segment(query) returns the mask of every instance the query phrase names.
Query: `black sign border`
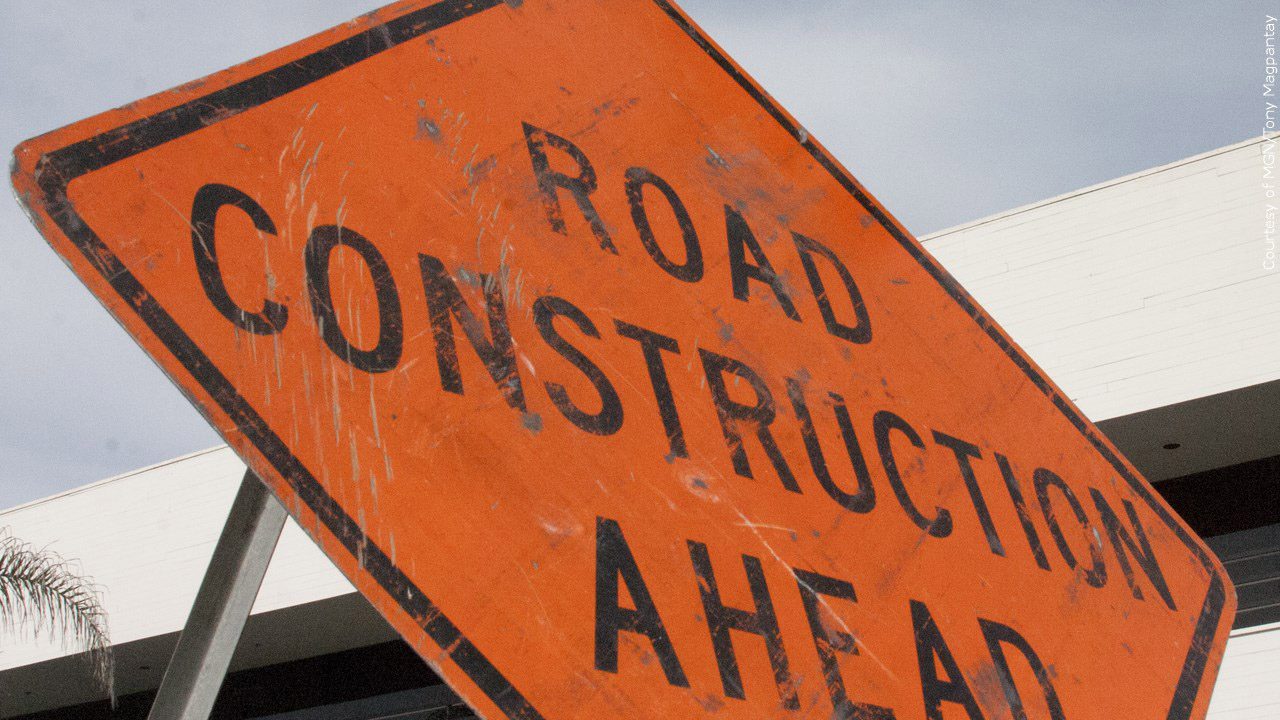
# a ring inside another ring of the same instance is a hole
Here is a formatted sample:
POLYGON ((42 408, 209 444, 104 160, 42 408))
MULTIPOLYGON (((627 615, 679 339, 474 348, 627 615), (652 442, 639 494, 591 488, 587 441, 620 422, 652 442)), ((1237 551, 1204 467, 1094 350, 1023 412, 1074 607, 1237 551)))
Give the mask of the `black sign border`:
MULTIPOLYGON (((301 88, 398 45, 504 3, 500 0, 446 0, 392 19, 294 61, 174 107, 51 152, 39 159, 35 174, 43 207, 59 228, 254 445, 344 547, 427 634, 510 719, 539 720, 543 717, 436 605, 361 530, 187 334, 80 217, 67 196, 68 184, 77 178, 224 120, 301 88)), ((942 268, 859 187, 854 179, 668 0, 652 1, 835 179, 919 263, 1090 443, 1203 564, 1212 579, 1166 720, 1188 720, 1197 701, 1226 597, 1224 582, 1210 556, 1173 515, 1126 466, 1089 423, 1011 343, 947 271, 942 268)))

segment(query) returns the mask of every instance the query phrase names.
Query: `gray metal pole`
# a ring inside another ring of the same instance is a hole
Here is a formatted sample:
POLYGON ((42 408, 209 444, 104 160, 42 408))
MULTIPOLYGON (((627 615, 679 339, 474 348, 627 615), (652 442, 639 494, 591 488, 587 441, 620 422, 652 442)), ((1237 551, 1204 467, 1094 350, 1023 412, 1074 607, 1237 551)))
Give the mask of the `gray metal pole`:
POLYGON ((207 720, 266 571, 287 516, 285 509, 252 471, 247 471, 236 496, 185 625, 165 673, 149 715, 149 720, 207 720))

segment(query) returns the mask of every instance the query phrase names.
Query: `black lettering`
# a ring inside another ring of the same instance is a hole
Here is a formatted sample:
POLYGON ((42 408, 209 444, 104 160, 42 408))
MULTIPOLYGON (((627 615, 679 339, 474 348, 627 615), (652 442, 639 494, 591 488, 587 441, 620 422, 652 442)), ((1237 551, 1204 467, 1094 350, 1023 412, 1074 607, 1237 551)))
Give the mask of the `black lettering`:
POLYGON ((980 449, 971 443, 935 430, 932 434, 935 442, 951 450, 954 455, 984 533, 991 552, 1002 557, 1006 555, 993 520, 977 480, 971 461, 982 457, 980 449))
POLYGON ((402 312, 397 289, 389 267, 383 256, 370 241, 354 230, 332 225, 323 225, 313 229, 304 250, 306 275, 311 307, 325 342, 334 353, 354 367, 370 373, 384 372, 396 368, 401 356, 403 344, 402 312), (332 251, 341 246, 349 247, 361 256, 373 281, 379 316, 378 342, 372 350, 357 348, 349 341, 339 323, 332 302, 330 282, 330 262, 332 251))
POLYGON ((824 621, 822 607, 826 604, 820 595, 856 602, 854 587, 846 581, 799 569, 792 569, 795 575, 817 653, 820 659, 827 688, 834 710, 832 720, 892 720, 897 715, 890 709, 870 704, 856 703, 850 700, 840 669, 836 652, 852 655, 859 655, 856 639, 847 632, 830 628, 828 622, 824 621))
POLYGON ((1125 529, 1120 519, 1098 490, 1090 487, 1090 493, 1106 528, 1112 545, 1128 584, 1135 598, 1142 599, 1143 595, 1136 581, 1125 548, 1133 555, 1169 609, 1176 610, 1175 603, 1167 583, 1133 505, 1129 500, 1122 500, 1134 532, 1132 533, 1125 529))
POLYGON ((741 477, 754 478, 740 432, 740 423, 755 427, 755 433, 785 488, 798 494, 801 490, 777 445, 770 430, 770 426, 777 416, 771 392, 756 372, 740 361, 699 348, 704 371, 716 408, 722 431, 730 452, 735 471, 741 477), (730 398, 724 375, 726 371, 746 381, 752 388, 756 397, 754 404, 748 405, 736 402, 730 398))
POLYGON ((904 420, 890 411, 879 411, 873 417, 873 428, 881 461, 892 488, 901 506, 909 518, 919 527, 932 536, 941 538, 949 536, 953 529, 953 522, 950 510, 937 506, 935 515, 932 519, 923 515, 912 499, 904 483, 893 451, 890 432, 895 430, 907 438, 909 442, 917 448, 924 449, 925 445, 919 434, 904 420))
POLYGON ((730 632, 734 630, 757 635, 764 640, 767 653, 775 678, 778 695, 785 709, 799 709, 799 702, 789 669, 789 663, 760 560, 754 556, 742 555, 744 568, 755 605, 755 613, 723 605, 707 548, 704 544, 690 540, 688 545, 720 674, 725 695, 737 699, 746 699, 730 632))
POLYGON ((191 210, 191 235, 198 276, 208 299, 220 313, 238 327, 255 334, 266 335, 277 333, 284 329, 288 318, 288 308, 269 299, 264 300, 263 309, 256 313, 243 309, 234 302, 227 291, 220 269, 215 238, 217 213, 224 206, 233 206, 246 214, 258 231, 275 236, 278 230, 265 209, 249 196, 236 188, 220 184, 206 184, 197 191, 191 210))
POLYGON ((699 240, 687 209, 672 187, 661 177, 642 167, 631 167, 626 172, 626 195, 630 205, 632 219, 644 247, 658 266, 674 278, 687 282, 697 282, 703 278, 703 260, 699 240), (644 185, 651 185, 660 191, 671 208, 681 232, 685 248, 685 260, 683 264, 673 263, 656 241, 648 216, 644 198, 644 185))
POLYGON ((999 453, 994 453, 995 458, 999 466, 1007 489, 1014 506, 1030 548, 1038 566, 1046 571, 1051 569, 1036 528, 1032 520, 1019 483, 1007 458, 999 453))
POLYGON ((1007 644, 1023 655, 1034 673, 1046 701, 1051 720, 1066 720, 1060 700, 1052 683, 1050 674, 1043 662, 1023 637, 1010 627, 993 621, 979 618, 979 622, 990 654, 1000 678, 1004 693, 1012 711, 1013 720, 1029 720, 1003 647, 1007 644))
POLYGON ((623 410, 617 391, 598 366, 561 336, 554 326, 554 317, 561 316, 573 322, 581 332, 589 337, 598 339, 600 335, 596 327, 582 310, 562 298, 551 296, 539 297, 533 307, 535 324, 544 340, 549 346, 581 371, 594 387, 600 399, 601 409, 596 413, 587 413, 574 404, 563 385, 548 381, 545 386, 549 396, 560 412, 580 429, 598 435, 610 435, 618 431, 623 422, 623 410))
POLYGON ((833 251, 817 241, 793 231, 793 238, 828 332, 833 335, 857 344, 869 343, 872 336, 870 318, 861 294, 850 272, 833 251), (855 315, 855 325, 849 326, 837 320, 821 276, 813 257, 815 253, 827 259, 837 272, 849 296, 855 315))
POLYGON ((1083 531, 1090 550, 1093 566, 1085 572, 1086 583, 1096 588, 1104 587, 1107 579, 1106 568, 1101 545, 1101 539, 1096 530, 1091 524, 1082 506, 1072 491, 1060 477, 1048 469, 1039 468, 1034 471, 1034 483, 1041 511, 1062 557, 1073 571, 1079 563, 1065 538, 1052 504, 1048 489, 1056 488, 1069 505, 1073 514, 1083 531))
POLYGON ((597 516, 596 616, 595 635, 595 667, 601 671, 618 673, 618 633, 624 631, 643 635, 649 639, 669 684, 680 687, 690 687, 664 624, 617 521, 597 516), (635 609, 622 608, 619 602, 619 578, 625 584, 635 609))
POLYGON ((733 296, 738 300, 747 301, 750 294, 747 280, 754 280, 769 285, 780 306, 789 318, 796 321, 801 320, 788 291, 771 264, 743 216, 729 205, 724 205, 733 296), (755 264, 748 262, 745 255, 748 250, 751 254, 755 264))
POLYGON ((982 720, 983 716, 974 696, 926 605, 911 599, 910 604, 926 719, 931 720, 943 720, 941 704, 945 702, 957 704, 964 708, 971 720, 982 720), (938 677, 938 662, 942 663, 945 679, 938 677))
POLYGON ((619 253, 600 216, 588 196, 598 188, 596 174, 585 153, 567 139, 526 123, 522 123, 534 173, 542 194, 544 208, 552 230, 563 235, 568 234, 558 193, 560 188, 569 191, 597 239, 601 248, 615 254, 619 253), (568 156, 577 166, 578 175, 574 177, 552 169, 545 148, 548 146, 558 149, 568 156))
POLYGON ((811 465, 818 482, 831 498, 850 511, 860 513, 870 512, 875 506, 875 490, 844 399, 836 393, 828 393, 834 404, 834 411, 854 473, 858 481, 858 491, 853 493, 846 492, 834 482, 826 462, 816 430, 805 400, 803 387, 798 380, 786 378, 788 393, 796 416, 800 422, 802 436, 811 465))
POLYGON ((508 325, 503 298, 498 283, 488 275, 482 274, 481 280, 485 290, 486 306, 492 340, 486 337, 482 325, 465 301, 441 261, 435 257, 419 254, 419 261, 431 322, 442 389, 460 395, 464 394, 455 343, 453 319, 457 320, 469 342, 485 366, 490 376, 502 392, 508 405, 522 412, 527 411, 512 338, 508 325))
POLYGON ((615 320, 615 327, 620 336, 635 340, 640 343, 660 416, 669 442, 669 454, 671 458, 677 457, 688 458, 688 452, 677 410, 662 355, 662 351, 679 355, 679 345, 675 339, 620 320, 615 320))

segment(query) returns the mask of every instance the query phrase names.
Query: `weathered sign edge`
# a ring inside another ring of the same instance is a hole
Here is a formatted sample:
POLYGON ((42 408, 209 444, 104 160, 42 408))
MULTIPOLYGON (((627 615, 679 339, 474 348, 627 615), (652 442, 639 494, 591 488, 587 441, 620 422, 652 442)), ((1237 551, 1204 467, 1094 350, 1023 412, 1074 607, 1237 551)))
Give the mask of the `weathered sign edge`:
MULTIPOLYGON (((74 179, 209 126, 270 101, 412 39, 501 4, 504 0, 446 0, 393 18, 298 59, 168 109, 42 155, 32 167, 15 161, 12 182, 28 212, 43 211, 219 406, 328 529, 398 603, 502 711, 512 718, 541 718, 539 713, 462 633, 363 533, 197 346, 78 215, 65 192, 74 179), (20 192, 25 185, 40 189, 36 197, 20 192)), ((681 11, 667 0, 653 0, 687 35, 829 173, 922 266, 1169 527, 1205 567, 1212 579, 1167 716, 1168 720, 1188 719, 1217 672, 1205 672, 1224 610, 1236 604, 1219 563, 1089 421, 906 230, 866 192, 848 172, 681 11)), ((14 156, 17 161, 24 147, 35 144, 39 138, 20 145, 14 156)))

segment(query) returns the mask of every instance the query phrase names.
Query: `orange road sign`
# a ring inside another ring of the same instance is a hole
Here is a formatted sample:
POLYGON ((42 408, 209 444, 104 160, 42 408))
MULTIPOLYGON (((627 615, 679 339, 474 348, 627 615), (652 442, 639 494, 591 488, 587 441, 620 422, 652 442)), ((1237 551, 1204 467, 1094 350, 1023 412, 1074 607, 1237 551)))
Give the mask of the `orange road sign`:
POLYGON ((13 183, 36 223, 63 258, 280 498, 316 542, 411 645, 485 718, 1188 718, 1204 716, 1235 602, 1218 561, 1087 419, 932 258, 818 143, 667 0, 401 3, 226 72, 48 134, 18 147, 13 183))

